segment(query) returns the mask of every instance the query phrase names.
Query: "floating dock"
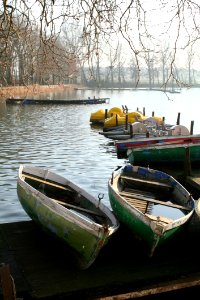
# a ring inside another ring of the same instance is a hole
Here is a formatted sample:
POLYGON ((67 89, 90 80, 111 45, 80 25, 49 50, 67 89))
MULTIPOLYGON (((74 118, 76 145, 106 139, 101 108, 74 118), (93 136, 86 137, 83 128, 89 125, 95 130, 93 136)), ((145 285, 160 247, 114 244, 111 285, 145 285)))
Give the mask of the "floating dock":
MULTIPOLYGON (((75 268, 69 250, 58 240, 56 240, 41 230, 31 221, 10 223, 0 225, 0 262, 8 266, 13 280, 16 293, 16 299, 30 300, 59 299, 102 299, 106 300, 117 299, 177 299, 178 296, 185 296, 189 298, 192 292, 192 298, 195 299, 194 294, 198 294, 200 290, 200 267, 198 261, 200 250, 200 246, 198 242, 199 234, 199 228, 189 226, 184 233, 163 248, 159 249, 151 259, 146 256, 145 248, 142 242, 133 237, 131 233, 121 226, 108 243, 102 250, 93 265, 86 270, 80 271, 75 268)), ((2 299, 2 290, 0 285, 0 299, 2 299)), ((2 277, 1 282, 3 287, 2 277)))
POLYGON ((10 98, 6 99, 6 104, 18 104, 22 105, 39 104, 46 104, 51 105, 56 104, 56 105, 60 104, 64 105, 75 104, 98 104, 109 103, 110 98, 96 98, 78 99, 65 100, 59 99, 58 100, 52 99, 53 100, 47 99, 43 100, 39 99, 23 99, 13 98, 10 98))

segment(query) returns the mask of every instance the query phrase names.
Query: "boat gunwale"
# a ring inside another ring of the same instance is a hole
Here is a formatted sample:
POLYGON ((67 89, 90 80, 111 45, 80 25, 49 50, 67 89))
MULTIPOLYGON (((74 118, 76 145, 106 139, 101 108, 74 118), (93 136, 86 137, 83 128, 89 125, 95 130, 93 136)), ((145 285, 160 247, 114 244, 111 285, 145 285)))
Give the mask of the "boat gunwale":
POLYGON ((127 149, 127 155, 128 155, 132 152, 146 151, 149 150, 164 150, 173 148, 191 148, 200 147, 200 139, 198 142, 184 143, 167 143, 163 143, 152 145, 146 145, 139 147, 138 146, 132 147, 127 149))
POLYGON ((188 139, 192 138, 193 140, 198 139, 200 139, 200 134, 191 134, 187 135, 181 135, 161 136, 147 137, 135 139, 134 138, 128 139, 127 140, 123 142, 119 141, 116 141, 115 144, 117 144, 132 143, 144 142, 148 141, 150 142, 155 141, 159 141, 164 139, 168 140, 172 139, 172 140, 176 139, 180 140, 181 139, 188 139))

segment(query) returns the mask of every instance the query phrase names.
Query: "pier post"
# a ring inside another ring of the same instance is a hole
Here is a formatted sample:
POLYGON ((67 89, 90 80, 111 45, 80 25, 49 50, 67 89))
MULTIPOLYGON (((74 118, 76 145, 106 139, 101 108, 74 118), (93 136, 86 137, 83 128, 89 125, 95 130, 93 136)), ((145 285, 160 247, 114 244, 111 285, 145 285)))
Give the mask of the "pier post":
POLYGON ((185 148, 185 152, 184 167, 184 173, 185 179, 186 177, 191 175, 191 167, 190 152, 190 148, 188 147, 185 148))
POLYGON ((116 126, 118 126, 118 115, 116 113, 116 126))
POLYGON ((191 135, 193 135, 194 121, 191 121, 190 134, 191 135))
POLYGON ((128 113, 126 113, 125 124, 125 128, 127 131, 128 127, 128 113))
POLYGON ((177 120, 176 125, 180 125, 180 113, 179 111, 177 118, 177 120))
POLYGON ((105 109, 105 119, 107 119, 108 115, 108 109, 105 109))
POLYGON ((130 137, 133 138, 133 127, 131 123, 130 128, 130 137))
POLYGON ((165 125, 165 117, 162 117, 162 129, 165 130, 166 130, 165 125))

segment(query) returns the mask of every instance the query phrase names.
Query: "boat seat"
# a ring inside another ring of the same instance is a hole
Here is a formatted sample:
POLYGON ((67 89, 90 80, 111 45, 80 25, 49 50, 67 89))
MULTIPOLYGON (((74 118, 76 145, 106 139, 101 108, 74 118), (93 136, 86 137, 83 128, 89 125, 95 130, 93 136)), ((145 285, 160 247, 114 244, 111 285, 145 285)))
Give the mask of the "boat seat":
POLYGON ((149 180, 141 178, 137 178, 121 175, 121 179, 128 181, 132 184, 135 185, 141 185, 153 188, 160 189, 173 190, 173 187, 169 184, 164 182, 149 180))
POLYGON ((167 201, 170 198, 171 192, 167 191, 168 192, 158 191, 151 191, 147 190, 137 189, 133 187, 125 187, 123 190, 123 192, 127 192, 131 195, 147 197, 153 199, 158 199, 163 201, 167 201))
POLYGON ((99 216, 105 218, 105 216, 101 213, 97 211, 95 211, 81 207, 80 207, 76 205, 74 205, 61 201, 51 198, 51 200, 55 201, 56 202, 61 205, 71 209, 73 209, 84 212, 97 216, 99 216))
POLYGON ((148 202, 146 201, 136 200, 138 199, 133 199, 129 197, 124 197, 124 198, 127 202, 130 205, 136 208, 141 211, 141 212, 145 214, 147 212, 148 208, 148 202))
POLYGON ((190 211, 191 209, 185 206, 184 206, 170 202, 166 202, 161 200, 149 198, 147 197, 143 197, 142 195, 138 195, 125 192, 121 192, 120 195, 126 198, 129 197, 127 198, 134 199, 138 199, 142 201, 149 202, 162 205, 175 208, 180 209, 187 211, 190 211))
POLYGON ((67 187, 62 185, 55 182, 48 181, 41 178, 36 177, 32 175, 30 175, 24 172, 23 175, 23 177, 25 180, 28 179, 39 182, 46 185, 52 186, 56 188, 62 189, 67 191, 74 192, 74 191, 67 187))
POLYGON ((156 198, 155 193, 149 192, 150 191, 145 191, 133 188, 125 187, 123 190, 123 192, 127 192, 131 194, 134 194, 143 196, 151 198, 156 198))

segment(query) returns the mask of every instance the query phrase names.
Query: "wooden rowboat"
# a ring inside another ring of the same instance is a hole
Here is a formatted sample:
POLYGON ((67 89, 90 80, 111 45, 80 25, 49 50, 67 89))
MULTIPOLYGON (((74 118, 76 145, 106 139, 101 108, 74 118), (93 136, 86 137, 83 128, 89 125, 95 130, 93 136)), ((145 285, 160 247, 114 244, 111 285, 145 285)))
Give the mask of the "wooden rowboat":
POLYGON ((115 146, 117 154, 119 158, 126 157, 127 157, 127 150, 131 149, 142 148, 157 146, 167 145, 181 145, 183 146, 187 144, 196 144, 200 143, 200 134, 193 134, 195 135, 189 134, 191 135, 176 135, 160 136, 152 137, 152 136, 144 138, 136 138, 128 139, 124 141, 115 141, 115 146))
POLYGON ((191 165, 196 166, 200 164, 200 143, 194 143, 172 144, 167 142, 162 144, 153 146, 139 147, 132 148, 127 150, 127 155, 128 159, 131 164, 147 166, 148 165, 152 165, 167 166, 171 165, 184 166, 185 161, 188 160, 191 165))
POLYGON ((79 268, 84 269, 88 268, 95 260, 102 247, 106 244, 114 232, 118 229, 119 225, 117 220, 110 209, 101 202, 102 196, 100 194, 98 200, 78 186, 70 181, 46 169, 20 165, 17 186, 17 191, 20 203, 31 219, 41 226, 41 228, 55 236, 66 243, 76 259, 75 261, 79 268))
POLYGON ((108 183, 108 188, 110 201, 113 211, 121 223, 123 223, 133 231, 136 236, 143 240, 146 244, 148 249, 148 253, 150 257, 154 254, 156 248, 175 236, 184 228, 191 218, 193 214, 195 205, 193 197, 190 194, 178 181, 171 176, 163 172, 143 167, 133 166, 128 164, 114 171, 108 183))

